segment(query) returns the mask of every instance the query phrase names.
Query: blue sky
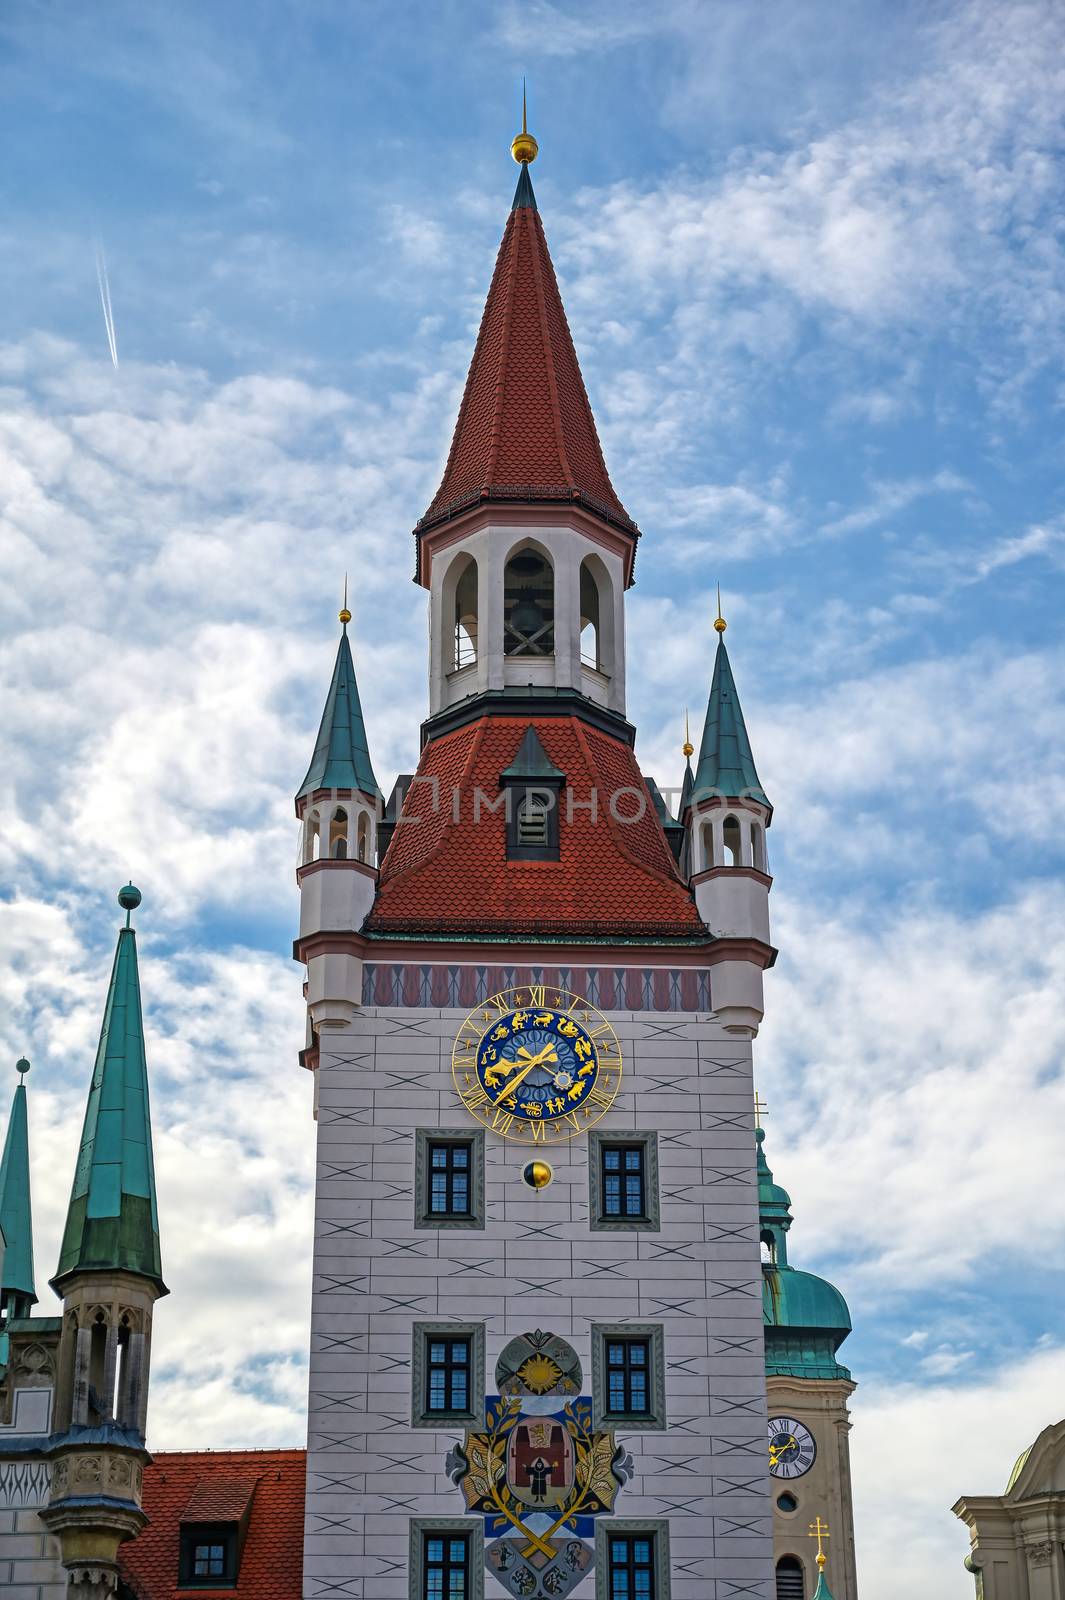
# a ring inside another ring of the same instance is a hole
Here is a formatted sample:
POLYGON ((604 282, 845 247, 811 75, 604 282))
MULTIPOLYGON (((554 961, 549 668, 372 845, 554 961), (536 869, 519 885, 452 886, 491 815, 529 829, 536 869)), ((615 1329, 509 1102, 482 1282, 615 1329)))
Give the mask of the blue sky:
POLYGON ((30 1054, 39 1276, 52 1269, 73 1155, 124 877, 137 881, 170 1302, 159 1313, 152 1421, 157 1444, 298 1442, 302 1429, 312 1127, 302 1073, 291 798, 306 766, 331 663, 340 575, 351 572, 358 670, 379 780, 413 764, 425 702, 425 597, 411 583, 411 528, 435 490, 516 171, 508 155, 523 71, 529 76, 537 194, 615 485, 645 533, 629 607, 629 695, 645 771, 676 783, 684 706, 700 715, 711 673, 710 591, 723 583, 731 653, 763 781, 776 806, 771 846, 778 960, 759 1048, 772 1166, 795 1197, 794 1259, 833 1276, 852 1304, 859 1555, 870 1600, 908 1578, 958 1597, 971 1593, 953 1498, 1001 1488, 1014 1456, 1057 1411, 1065 1366, 1059 1328, 1063 1273, 1045 1245, 1065 1224, 1060 1165, 1065 927, 1059 886, 1064 795, 1062 670, 1065 19, 1056 3, 632 3, 135 5, 82 8, 27 2, 0 17, 0 665, 4 694, 0 1029, 11 1057, 30 1054), (110 364, 95 274, 98 243, 109 266, 120 366, 110 364), (954 1430, 961 1415, 986 1419, 959 1456, 954 1430))

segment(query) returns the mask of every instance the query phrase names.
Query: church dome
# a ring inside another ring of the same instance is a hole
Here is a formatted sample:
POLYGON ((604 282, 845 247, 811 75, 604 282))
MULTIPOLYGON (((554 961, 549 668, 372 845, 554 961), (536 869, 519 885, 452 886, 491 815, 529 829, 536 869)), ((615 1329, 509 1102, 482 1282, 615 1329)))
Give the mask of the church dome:
POLYGON ((851 1330, 852 1325, 848 1308, 843 1296, 832 1284, 813 1274, 787 1267, 766 1269, 763 1274, 763 1320, 768 1325, 784 1328, 804 1328, 839 1334, 839 1343, 851 1330))

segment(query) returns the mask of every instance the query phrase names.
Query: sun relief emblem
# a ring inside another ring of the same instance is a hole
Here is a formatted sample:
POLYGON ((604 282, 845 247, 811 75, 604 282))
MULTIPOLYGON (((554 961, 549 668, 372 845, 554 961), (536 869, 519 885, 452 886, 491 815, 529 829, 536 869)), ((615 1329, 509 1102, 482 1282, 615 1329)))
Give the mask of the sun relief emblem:
POLYGON ((486 1568, 517 1600, 563 1600, 594 1566, 594 1518, 612 1512, 617 1494, 632 1475, 632 1461, 608 1430, 593 1428, 591 1399, 581 1396, 582 1370, 575 1350, 562 1338, 539 1329, 511 1340, 499 1356, 495 1372, 499 1394, 486 1396, 484 1431, 466 1433, 464 1442, 449 1453, 446 1470, 462 1491, 468 1510, 485 1518, 486 1568))

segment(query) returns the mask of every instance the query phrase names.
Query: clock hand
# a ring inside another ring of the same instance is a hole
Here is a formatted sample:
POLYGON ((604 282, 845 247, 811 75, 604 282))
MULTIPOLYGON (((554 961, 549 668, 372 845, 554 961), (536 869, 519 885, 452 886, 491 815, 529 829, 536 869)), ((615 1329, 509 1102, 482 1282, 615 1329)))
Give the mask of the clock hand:
POLYGON ((536 1066, 540 1064, 539 1058, 531 1060, 524 1064, 521 1069, 509 1082, 491 1103, 497 1105, 510 1096, 536 1066))

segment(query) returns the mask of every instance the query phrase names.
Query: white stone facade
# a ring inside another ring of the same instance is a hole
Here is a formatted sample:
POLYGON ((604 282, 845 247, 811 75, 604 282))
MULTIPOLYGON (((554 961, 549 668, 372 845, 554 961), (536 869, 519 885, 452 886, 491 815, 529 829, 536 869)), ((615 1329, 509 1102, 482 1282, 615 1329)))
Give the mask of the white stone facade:
POLYGON ((50 1387, 17 1389, 13 1395, 14 1413, 11 1423, 0 1427, 0 1597, 4 1600, 63 1600, 67 1593, 67 1574, 61 1563, 59 1540, 45 1530, 38 1513, 48 1501, 51 1479, 51 1462, 25 1454, 4 1455, 4 1436, 25 1440, 39 1435, 43 1441, 51 1429, 53 1391, 50 1387))
MULTIPOLYGON (((486 1133, 485 1228, 420 1230, 415 1224, 415 1130, 475 1126, 451 1083, 451 1048, 464 1011, 365 1006, 344 1026, 321 1033, 304 1582, 305 1599, 408 1600, 410 1522, 464 1517, 464 1500, 444 1466, 463 1429, 412 1427, 412 1327, 415 1322, 484 1324, 488 1391, 498 1354, 508 1339, 535 1328, 549 1329, 575 1346, 591 1392, 591 1329, 594 1322, 654 1324, 663 1328, 667 1429, 616 1433, 633 1458, 634 1476, 618 1495, 615 1511, 621 1522, 669 1523, 669 1600, 770 1600, 772 1563, 757 1203, 753 1138, 751 1043, 708 1013, 609 1012, 626 1057, 622 1090, 599 1130, 656 1132, 660 1191, 660 1231, 590 1230, 587 1137, 550 1146, 553 1182, 539 1194, 522 1183, 530 1149, 486 1133)), ((598 1579, 591 1571, 573 1591, 578 1600, 592 1600, 598 1579)), ((489 1574, 485 1595, 507 1593, 489 1574)))

